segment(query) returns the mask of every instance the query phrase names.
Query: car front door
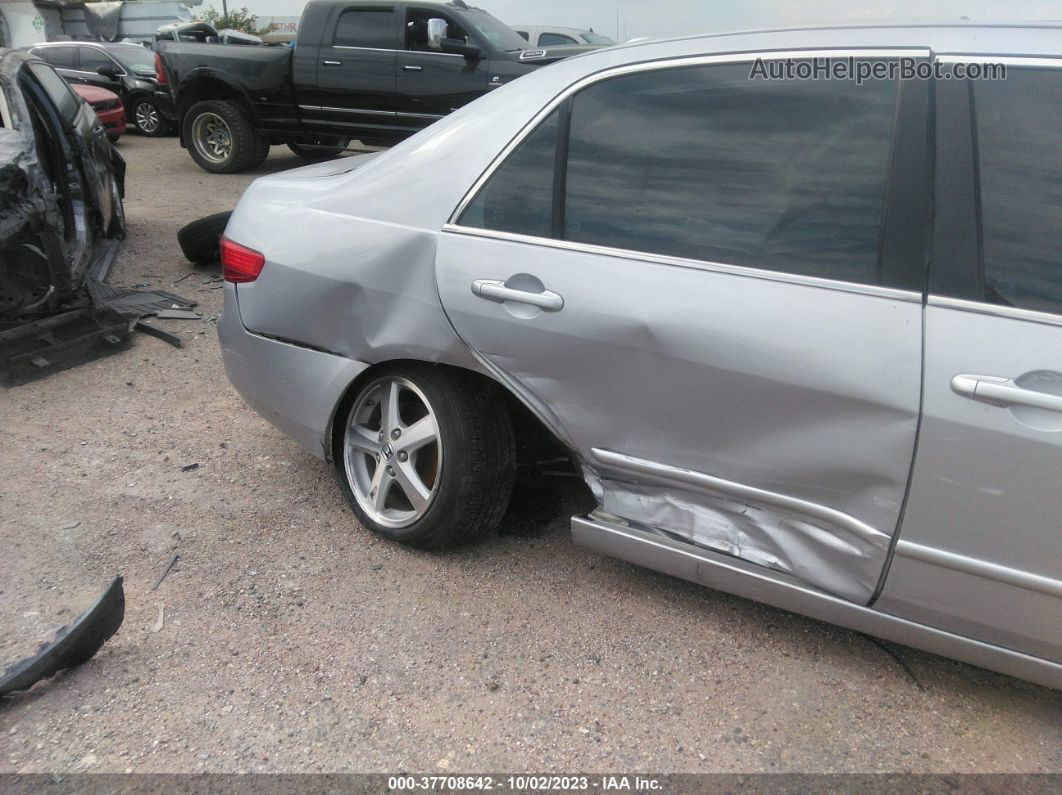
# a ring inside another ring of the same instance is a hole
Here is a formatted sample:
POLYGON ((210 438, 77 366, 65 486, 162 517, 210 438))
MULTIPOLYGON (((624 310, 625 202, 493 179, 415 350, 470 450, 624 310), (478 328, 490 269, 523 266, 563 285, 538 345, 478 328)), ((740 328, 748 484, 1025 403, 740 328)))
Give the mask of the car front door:
POLYGON ((1009 60, 1005 79, 941 82, 938 99, 938 253, 934 255, 926 316, 924 415, 903 528, 878 606, 881 610, 1062 663, 1062 295, 1062 161, 1059 157, 1058 131, 1062 125, 1062 59, 1009 60))
POLYGON ((423 128, 480 96, 488 90, 489 74, 489 63, 486 50, 451 18, 437 8, 424 8, 411 6, 406 9, 404 49, 399 53, 397 96, 399 122, 413 129, 423 128), (440 18, 447 22, 447 37, 464 40, 470 44, 479 46, 483 54, 481 58, 467 58, 463 55, 432 51, 427 44, 427 21, 432 18, 440 18))
POLYGON ((441 298, 455 328, 491 371, 514 390, 580 457, 604 510, 702 547, 762 565, 856 602, 867 603, 875 592, 897 527, 912 461, 921 386, 923 232, 928 212, 926 169, 927 84, 922 81, 777 81, 749 79, 753 59, 737 56, 702 63, 650 63, 616 76, 606 73, 537 120, 472 190, 440 238, 436 265, 441 298))
POLYGON ((78 80, 83 83, 92 85, 112 91, 120 96, 122 95, 121 76, 125 71, 121 66, 102 50, 95 47, 79 46, 79 61, 78 80), (109 67, 114 71, 114 76, 100 74, 97 70, 101 67, 109 67))
POLYGON ((293 54, 293 67, 300 112, 307 128, 332 132, 347 127, 363 131, 379 130, 382 134, 393 133, 396 127, 395 94, 397 59, 400 38, 398 9, 392 5, 346 7, 336 4, 325 21, 321 47, 297 46, 293 54))

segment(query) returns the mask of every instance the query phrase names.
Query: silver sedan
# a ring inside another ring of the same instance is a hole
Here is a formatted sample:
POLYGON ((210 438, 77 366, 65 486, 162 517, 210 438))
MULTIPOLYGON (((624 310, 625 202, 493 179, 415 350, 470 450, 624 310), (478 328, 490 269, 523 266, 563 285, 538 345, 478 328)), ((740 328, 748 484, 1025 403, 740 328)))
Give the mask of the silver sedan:
POLYGON ((218 327, 230 380, 250 404, 314 455, 332 461, 359 523, 388 539, 433 550, 478 539, 497 526, 513 487, 517 433, 538 433, 568 452, 600 506, 572 520, 576 542, 686 579, 1055 687, 1062 687, 1062 162, 1062 52, 1058 28, 966 26, 804 30, 700 37, 607 49, 564 61, 502 87, 387 152, 329 162, 257 180, 241 199, 222 240, 226 306, 218 327))

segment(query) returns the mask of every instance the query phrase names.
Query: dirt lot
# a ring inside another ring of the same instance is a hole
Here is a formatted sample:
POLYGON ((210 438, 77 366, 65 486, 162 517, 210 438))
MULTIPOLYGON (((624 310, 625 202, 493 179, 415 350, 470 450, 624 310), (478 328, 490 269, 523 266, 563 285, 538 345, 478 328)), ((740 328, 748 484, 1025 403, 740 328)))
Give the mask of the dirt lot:
MULTIPOLYGON (((523 481, 500 536, 457 554, 424 554, 381 542, 356 525, 327 466, 308 455, 246 408, 225 380, 212 322, 222 298, 210 268, 193 268, 180 256, 174 233, 193 218, 230 208, 254 175, 212 176, 197 168, 174 140, 126 136, 119 146, 128 161, 129 239, 111 275, 113 284, 162 286, 199 301, 205 320, 161 323, 184 338, 182 350, 139 334, 132 350, 0 395, 0 661, 17 660, 93 601, 116 572, 126 576, 127 614, 122 628, 91 662, 0 705, 0 771, 858 771, 1062 771, 1062 694, 901 647, 882 647, 865 637, 588 553, 571 544, 567 517, 592 503, 577 481, 560 477, 523 481), (181 560, 156 592, 149 590, 175 551, 181 560), (162 605, 165 626, 152 633, 162 605)), ((259 174, 302 164, 278 146, 259 174)))

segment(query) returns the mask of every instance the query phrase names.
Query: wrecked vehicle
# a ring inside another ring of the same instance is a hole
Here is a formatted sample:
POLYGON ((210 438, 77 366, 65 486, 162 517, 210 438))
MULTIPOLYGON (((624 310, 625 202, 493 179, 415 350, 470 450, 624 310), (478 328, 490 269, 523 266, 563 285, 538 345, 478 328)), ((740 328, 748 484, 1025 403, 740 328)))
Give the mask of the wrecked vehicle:
POLYGON ((123 343, 122 321, 93 309, 85 291, 86 280, 104 277, 125 230, 123 206, 125 162, 109 141, 92 108, 81 100, 49 64, 27 53, 0 50, 0 311, 0 384, 20 383, 29 371, 43 371, 60 362, 41 355, 39 346, 63 337, 83 348, 117 346, 123 343))
POLYGON ((523 404, 576 460, 600 508, 573 520, 574 540, 599 551, 743 596, 1055 687, 1062 687, 1062 434, 1062 310, 1059 125, 1062 120, 1062 52, 1058 28, 967 26, 780 31, 700 37, 614 48, 562 62, 500 89, 388 151, 257 179, 242 198, 221 241, 226 303, 218 328, 229 378, 251 406, 318 457, 331 460, 359 522, 385 538, 428 549, 483 537, 500 519, 513 483, 513 400, 523 404), (759 79, 780 64, 811 65, 814 58, 879 76, 867 80, 759 79), (991 64, 1006 65, 1006 81, 963 76, 991 64), (902 79, 896 66, 919 69, 928 79, 902 79))

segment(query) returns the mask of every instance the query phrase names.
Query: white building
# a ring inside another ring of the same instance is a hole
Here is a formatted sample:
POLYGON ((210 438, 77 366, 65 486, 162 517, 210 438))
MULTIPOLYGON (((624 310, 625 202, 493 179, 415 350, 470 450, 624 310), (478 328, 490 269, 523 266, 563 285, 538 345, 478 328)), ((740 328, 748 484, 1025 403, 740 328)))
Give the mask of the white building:
POLYGON ((193 15, 189 7, 201 4, 202 0, 126 0, 122 2, 87 2, 81 0, 0 0, 0 46, 19 48, 43 41, 70 40, 149 40, 159 26, 180 20, 191 20, 193 15))

